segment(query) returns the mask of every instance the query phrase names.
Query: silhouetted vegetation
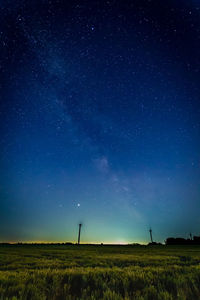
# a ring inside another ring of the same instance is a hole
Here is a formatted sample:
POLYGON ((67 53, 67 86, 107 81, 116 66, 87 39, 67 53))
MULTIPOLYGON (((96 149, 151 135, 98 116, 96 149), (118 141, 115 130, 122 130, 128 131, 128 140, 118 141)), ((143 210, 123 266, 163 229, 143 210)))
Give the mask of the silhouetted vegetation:
POLYGON ((155 245, 159 246, 163 245, 163 244, 155 242, 152 242, 147 245, 149 246, 157 246, 155 245))
POLYGON ((169 247, 156 245, 144 246, 139 245, 135 246, 131 245, 127 246, 65 245, 60 244, 56 245, 0 245, 0 299, 23 300, 61 300, 65 299, 72 300, 95 300, 99 299, 110 300, 128 300, 132 299, 137 300, 170 300, 174 299, 183 300, 195 300, 200 299, 200 246, 171 246, 169 247))
POLYGON ((194 236, 193 239, 176 238, 171 237, 166 239, 166 245, 200 245, 200 237, 198 236, 194 236))

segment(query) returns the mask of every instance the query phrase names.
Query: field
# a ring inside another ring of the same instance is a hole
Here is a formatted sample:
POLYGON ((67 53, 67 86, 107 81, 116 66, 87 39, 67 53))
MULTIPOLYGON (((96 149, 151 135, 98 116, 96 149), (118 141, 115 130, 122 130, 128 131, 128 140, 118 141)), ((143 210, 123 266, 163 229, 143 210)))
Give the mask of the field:
POLYGON ((97 299, 116 300, 128 299, 143 300, 166 300, 170 299, 187 300, 195 300, 200 299, 200 246, 118 246, 68 245, 0 245, 0 300, 8 299, 17 300, 17 299, 38 300, 52 299, 55 300, 89 299, 93 300, 97 299))

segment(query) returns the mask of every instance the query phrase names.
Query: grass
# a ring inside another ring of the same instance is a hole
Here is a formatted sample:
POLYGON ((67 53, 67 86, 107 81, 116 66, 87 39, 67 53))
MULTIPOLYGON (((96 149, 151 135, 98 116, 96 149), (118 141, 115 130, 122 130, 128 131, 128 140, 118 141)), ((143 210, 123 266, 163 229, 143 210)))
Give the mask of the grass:
POLYGON ((87 299, 126 300, 170 300, 174 299, 183 300, 195 300, 200 299, 200 246, 122 246, 52 245, 0 245, 0 300, 9 299, 15 300, 19 299, 36 300, 61 300, 65 299, 69 300, 76 299, 83 300, 87 299))

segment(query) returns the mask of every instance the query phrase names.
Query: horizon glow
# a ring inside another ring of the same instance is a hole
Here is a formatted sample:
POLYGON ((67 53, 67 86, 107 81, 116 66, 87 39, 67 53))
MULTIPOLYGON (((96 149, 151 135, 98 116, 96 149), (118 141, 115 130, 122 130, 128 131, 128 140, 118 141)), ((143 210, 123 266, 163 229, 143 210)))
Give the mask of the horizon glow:
POLYGON ((80 240, 86 243, 146 243, 150 242, 149 227, 153 228, 153 241, 162 242, 169 236, 188 238, 190 231, 194 235, 200 234, 200 99, 200 7, 197 2, 189 3, 185 1, 125 1, 90 1, 86 3, 79 1, 17 1, 12 5, 7 0, 2 3, 1 20, 1 68, 0 137, 0 242, 37 241, 77 241, 78 223, 83 223, 80 240))

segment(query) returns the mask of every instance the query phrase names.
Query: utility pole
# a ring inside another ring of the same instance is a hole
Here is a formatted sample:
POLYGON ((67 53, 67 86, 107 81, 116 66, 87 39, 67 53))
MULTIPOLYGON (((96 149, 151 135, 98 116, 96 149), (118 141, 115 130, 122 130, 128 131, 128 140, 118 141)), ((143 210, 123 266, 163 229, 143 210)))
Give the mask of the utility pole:
POLYGON ((190 238, 192 241, 192 234, 190 232, 189 236, 190 234, 190 238))
POLYGON ((153 243, 152 231, 151 227, 149 231, 150 233, 151 244, 152 243, 153 243))
POLYGON ((79 226, 78 239, 78 244, 80 244, 80 241, 81 229, 82 224, 80 222, 79 226))

